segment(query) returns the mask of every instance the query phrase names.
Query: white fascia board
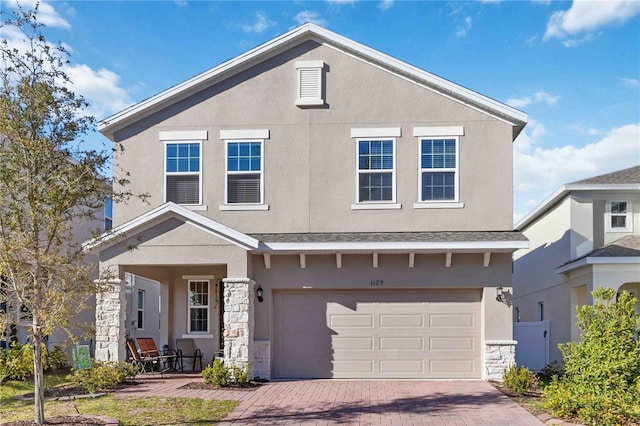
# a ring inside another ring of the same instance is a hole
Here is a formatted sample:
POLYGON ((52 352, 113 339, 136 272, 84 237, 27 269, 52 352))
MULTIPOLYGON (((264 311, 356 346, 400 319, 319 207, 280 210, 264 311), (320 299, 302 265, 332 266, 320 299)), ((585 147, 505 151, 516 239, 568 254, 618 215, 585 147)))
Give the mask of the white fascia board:
POLYGON ((628 257, 586 257, 555 269, 558 274, 566 273, 589 265, 612 265, 619 264, 617 265, 626 264, 640 264, 640 256, 630 256, 628 257))
POLYGON ((128 234, 133 233, 141 232, 166 219, 167 216, 180 218, 191 224, 233 243, 248 249, 256 249, 259 245, 259 241, 249 236, 203 216, 173 202, 168 202, 125 223, 102 235, 83 244, 84 251, 91 251, 108 244, 108 243, 128 234))
POLYGON ((528 120, 527 114, 514 108, 461 86, 392 57, 311 23, 307 23, 266 42, 215 67, 113 115, 103 120, 98 123, 98 130, 108 137, 126 121, 136 116, 144 117, 147 110, 152 111, 158 106, 171 104, 184 98, 199 88, 213 83, 215 79, 232 71, 238 72, 245 64, 262 55, 276 54, 279 50, 298 38, 309 37, 322 43, 327 42, 365 57, 373 63, 377 63, 381 66, 397 70, 415 79, 424 81, 442 91, 451 93, 474 104, 479 105, 486 109, 489 114, 494 111, 508 118, 511 125, 524 127, 528 120))
POLYGON ((454 250, 463 251, 476 251, 483 252, 488 250, 501 251, 507 251, 520 249, 524 249, 530 247, 528 241, 494 241, 472 242, 412 242, 330 242, 308 243, 273 243, 265 242, 261 244, 260 250, 271 251, 322 251, 333 252, 362 251, 406 250, 411 251, 417 250, 438 251, 450 251, 454 250))
POLYGON ((514 226, 515 230, 521 231, 530 225, 548 210, 561 200, 565 198, 570 192, 575 191, 640 191, 640 184, 632 183, 627 184, 566 184, 561 187, 544 200, 537 206, 518 221, 514 226))

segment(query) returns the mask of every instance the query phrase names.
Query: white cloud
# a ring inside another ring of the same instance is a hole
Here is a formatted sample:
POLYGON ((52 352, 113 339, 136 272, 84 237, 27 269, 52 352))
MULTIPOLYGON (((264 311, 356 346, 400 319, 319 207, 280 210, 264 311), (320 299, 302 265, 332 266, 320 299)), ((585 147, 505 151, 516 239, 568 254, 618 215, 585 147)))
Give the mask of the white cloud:
POLYGON ((109 116, 129 106, 132 102, 126 90, 119 86, 120 81, 120 77, 112 71, 103 68, 96 71, 85 65, 68 66, 65 71, 72 82, 70 89, 76 93, 81 94, 90 105, 88 113, 100 120, 109 116))
POLYGON ((515 210, 517 215, 525 214, 522 210, 531 207, 531 200, 539 203, 564 184, 586 178, 637 165, 640 158, 640 122, 611 129, 598 141, 581 146, 570 145, 550 148, 536 147, 537 140, 541 135, 535 125, 521 134, 514 144, 514 186, 515 210))
POLYGON ((632 88, 638 88, 640 85, 640 80, 636 78, 620 78, 620 79, 623 83, 625 85, 632 88))
POLYGON ((471 28, 472 26, 472 18, 468 15, 464 20, 463 25, 459 26, 457 31, 456 34, 457 37, 464 37, 471 28))
POLYGON ((327 21, 321 18, 317 12, 309 10, 304 10, 295 15, 293 19, 296 21, 297 25, 301 25, 308 22, 316 24, 320 26, 327 26, 327 21))
POLYGON ((596 31, 603 27, 614 24, 621 24, 640 13, 640 2, 635 0, 610 0, 604 1, 574 0, 569 10, 563 11, 557 11, 552 14, 548 22, 544 40, 555 38, 561 39, 566 47, 571 47, 591 39, 596 31))
POLYGON ((356 3, 358 1, 356 0, 327 0, 327 2, 331 5, 335 6, 352 5, 356 3))
POLYGON ((242 25, 241 27, 245 32, 250 33, 262 33, 267 29, 276 25, 276 22, 269 19, 265 13, 259 10, 256 14, 256 19, 254 23, 246 25, 242 25))
MULTIPOLYGON (((35 8, 38 4, 38 12, 37 16, 38 22, 50 27, 71 28, 71 24, 58 14, 51 4, 43 1, 29 0, 8 0, 7 4, 10 8, 17 9, 19 3, 24 10, 36 9, 35 8)), ((65 3, 67 7, 69 6, 65 3)))
POLYGON ((382 10, 385 11, 389 9, 393 6, 394 2, 394 0, 381 0, 377 7, 382 10))
POLYGON ((188 2, 187 0, 174 0, 174 3, 179 7, 183 7, 187 6, 188 2))
POLYGON ((550 94, 543 91, 538 91, 532 96, 525 96, 521 98, 511 98, 506 101, 507 104, 516 108, 521 108, 533 104, 544 103, 548 105, 552 106, 556 104, 560 96, 550 94))

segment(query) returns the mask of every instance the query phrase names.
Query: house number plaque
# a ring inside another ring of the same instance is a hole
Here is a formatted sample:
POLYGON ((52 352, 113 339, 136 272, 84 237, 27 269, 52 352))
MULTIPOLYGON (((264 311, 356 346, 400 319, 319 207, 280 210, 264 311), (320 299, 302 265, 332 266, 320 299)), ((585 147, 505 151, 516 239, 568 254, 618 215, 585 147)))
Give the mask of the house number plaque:
POLYGON ((370 286, 382 286, 384 282, 383 280, 371 280, 370 282, 370 286))

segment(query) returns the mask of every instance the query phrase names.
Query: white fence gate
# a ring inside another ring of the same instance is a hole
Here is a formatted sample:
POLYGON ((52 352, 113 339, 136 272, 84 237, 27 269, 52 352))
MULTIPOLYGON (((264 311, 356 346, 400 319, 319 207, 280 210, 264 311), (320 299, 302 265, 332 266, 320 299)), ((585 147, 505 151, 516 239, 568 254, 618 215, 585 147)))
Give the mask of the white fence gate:
POLYGON ((518 322, 514 323, 513 332, 514 338, 517 342, 515 353, 515 359, 518 366, 524 366, 533 371, 539 371, 545 367, 549 362, 549 320, 534 322, 518 322))

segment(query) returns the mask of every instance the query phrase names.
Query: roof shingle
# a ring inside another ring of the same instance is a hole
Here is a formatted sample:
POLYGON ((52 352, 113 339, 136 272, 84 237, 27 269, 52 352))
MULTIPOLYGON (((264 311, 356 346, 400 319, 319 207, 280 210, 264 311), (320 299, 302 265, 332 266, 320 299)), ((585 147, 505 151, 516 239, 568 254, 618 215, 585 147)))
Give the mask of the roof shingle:
POLYGON ((444 231, 442 232, 383 232, 361 233, 291 233, 249 234, 254 238, 267 243, 313 243, 336 242, 456 242, 505 241, 528 241, 521 232, 507 231, 444 231))
POLYGON ((621 184, 640 183, 640 165, 621 170, 573 182, 570 184, 621 184))

